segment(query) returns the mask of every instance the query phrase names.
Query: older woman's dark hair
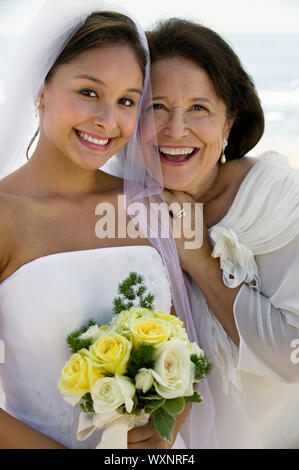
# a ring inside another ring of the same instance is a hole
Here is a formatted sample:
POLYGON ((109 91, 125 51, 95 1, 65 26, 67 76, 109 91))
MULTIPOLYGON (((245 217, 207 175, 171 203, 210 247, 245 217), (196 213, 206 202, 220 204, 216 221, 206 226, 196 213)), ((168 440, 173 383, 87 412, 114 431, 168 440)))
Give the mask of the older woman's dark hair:
POLYGON ((231 160, 242 157, 257 144, 264 132, 264 117, 262 107, 253 82, 249 75, 244 70, 237 56, 229 45, 216 33, 210 29, 193 22, 175 18, 159 22, 155 29, 146 33, 149 44, 151 59, 151 63, 172 57, 181 57, 193 62, 206 71, 212 81, 215 91, 219 98, 223 100, 227 108, 227 118, 235 118, 230 134, 228 144, 225 151, 226 158, 231 160))

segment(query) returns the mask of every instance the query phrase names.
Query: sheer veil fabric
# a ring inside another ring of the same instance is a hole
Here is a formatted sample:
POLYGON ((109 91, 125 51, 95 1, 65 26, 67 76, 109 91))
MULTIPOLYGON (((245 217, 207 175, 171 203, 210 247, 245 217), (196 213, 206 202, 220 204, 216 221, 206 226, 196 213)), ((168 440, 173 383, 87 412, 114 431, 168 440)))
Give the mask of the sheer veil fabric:
MULTIPOLYGON (((35 109, 41 92, 45 77, 69 39, 82 25, 88 15, 95 11, 116 11, 127 15, 135 22, 144 45, 147 50, 145 34, 135 19, 119 5, 97 0, 48 0, 41 3, 41 8, 17 45, 16 50, 12 53, 4 75, 5 91, 5 101, 0 107, 1 134, 0 139, 0 178, 4 177, 21 166, 26 162, 26 150, 31 139, 39 124, 35 109)), ((155 132, 154 123, 151 107, 151 92, 149 78, 149 61, 148 61, 144 83, 144 90, 140 103, 138 125, 132 137, 116 158, 122 162, 124 178, 124 188, 127 206, 132 216, 160 254, 167 268, 174 304, 177 314, 185 324, 190 339, 201 344, 201 332, 196 331, 188 294, 190 287, 189 279, 182 273, 174 240, 171 235, 167 237, 169 226, 168 209, 160 195, 163 188, 159 154, 153 138, 151 142, 150 152, 145 151, 145 141, 149 132, 154 136, 155 132), (149 202, 161 204, 162 212, 152 214, 149 202), (148 225, 148 215, 152 215, 148 225), (142 203, 142 208, 135 203, 142 203)), ((207 381, 199 385, 199 390, 204 397, 204 404, 194 405, 190 414, 184 425, 184 437, 188 448, 218 447, 215 438, 213 404, 207 381)), ((193 312, 195 316, 201 312, 193 312)))

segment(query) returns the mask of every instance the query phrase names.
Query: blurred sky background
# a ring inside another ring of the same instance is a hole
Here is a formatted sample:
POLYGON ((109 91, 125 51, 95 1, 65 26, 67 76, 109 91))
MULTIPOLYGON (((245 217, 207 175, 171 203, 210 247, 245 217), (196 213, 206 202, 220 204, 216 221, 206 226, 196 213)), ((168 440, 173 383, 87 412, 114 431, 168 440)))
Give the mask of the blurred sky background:
MULTIPOLYGON (((266 131, 261 141, 249 154, 258 155, 265 150, 276 150, 288 156, 293 164, 299 168, 299 0, 149 0, 114 0, 114 3, 121 5, 134 14, 144 28, 149 28, 160 18, 174 16, 195 19, 218 32, 229 42, 239 56, 244 67, 254 80, 261 98, 266 118, 266 131)), ((5 97, 5 85, 1 79, 1 71, 4 67, 11 48, 16 43, 19 34, 43 2, 43 0, 0 0, 0 103, 5 97)))

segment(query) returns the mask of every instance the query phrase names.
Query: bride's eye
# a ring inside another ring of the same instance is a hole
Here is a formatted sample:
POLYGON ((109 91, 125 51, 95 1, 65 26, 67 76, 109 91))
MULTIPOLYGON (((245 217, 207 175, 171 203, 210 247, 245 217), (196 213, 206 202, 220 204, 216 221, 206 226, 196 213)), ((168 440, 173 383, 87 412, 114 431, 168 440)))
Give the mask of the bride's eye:
POLYGON ((85 89, 81 89, 79 93, 83 95, 83 96, 90 97, 98 97, 97 93, 94 90, 86 88, 85 89))
POLYGON ((131 107, 135 105, 135 101, 133 99, 129 98, 121 98, 119 101, 120 104, 126 107, 131 107))

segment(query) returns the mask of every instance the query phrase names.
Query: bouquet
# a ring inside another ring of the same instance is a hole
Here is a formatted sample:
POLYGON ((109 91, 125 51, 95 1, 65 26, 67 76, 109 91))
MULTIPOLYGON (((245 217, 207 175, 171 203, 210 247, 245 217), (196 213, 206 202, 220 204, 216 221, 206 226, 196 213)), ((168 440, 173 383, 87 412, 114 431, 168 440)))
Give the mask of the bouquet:
POLYGON ((66 338, 72 354, 62 371, 58 386, 65 400, 73 406, 78 405, 81 409, 77 436, 77 440, 83 440, 90 436, 95 429, 104 429, 101 441, 96 448, 127 448, 127 432, 134 427, 146 424, 152 414, 155 429, 162 438, 171 443, 175 424, 175 416, 183 411, 186 404, 193 402, 201 403, 203 398, 195 389, 196 385, 211 370, 211 366, 203 352, 196 343, 190 343, 183 324, 177 317, 153 308, 154 295, 146 293, 143 276, 132 272, 127 279, 119 285, 119 296, 114 300, 113 319, 108 325, 100 325, 91 320, 87 326, 73 332, 66 338))

